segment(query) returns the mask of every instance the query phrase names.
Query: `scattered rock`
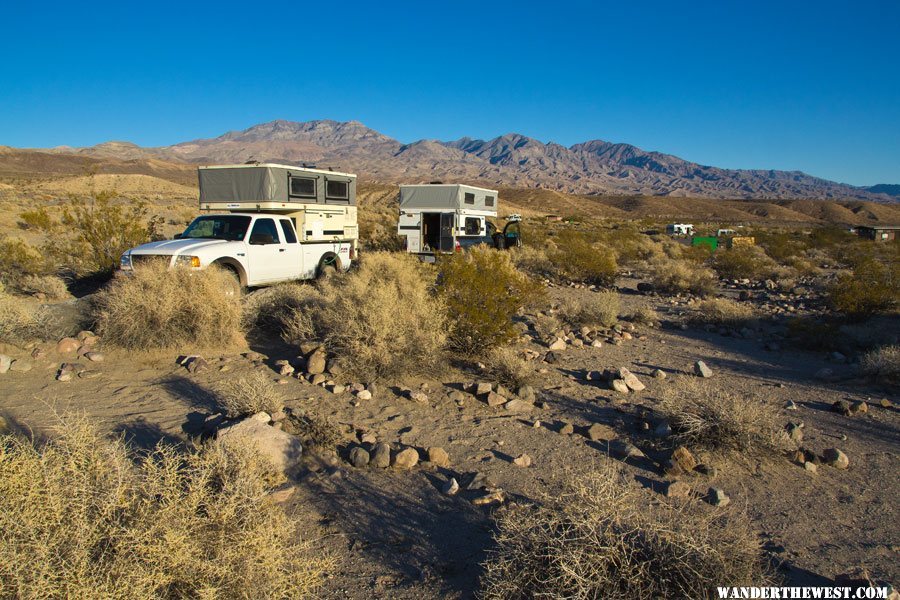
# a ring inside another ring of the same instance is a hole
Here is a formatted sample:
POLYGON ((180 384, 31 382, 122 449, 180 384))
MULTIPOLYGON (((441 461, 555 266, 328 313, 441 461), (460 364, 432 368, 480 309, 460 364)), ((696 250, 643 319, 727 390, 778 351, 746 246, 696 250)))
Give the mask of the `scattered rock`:
POLYGON ((486 402, 489 406, 493 407, 497 407, 502 405, 506 403, 507 399, 500 395, 494 392, 489 392, 486 397, 486 402))
POLYGON ((520 399, 514 399, 505 403, 504 407, 507 411, 519 413, 527 413, 534 409, 534 405, 530 403, 520 399))
POLYGON ((10 369, 11 365, 14 359, 8 355, 0 354, 0 374, 7 373, 10 369))
POLYGON ((707 378, 712 377, 713 373, 711 369, 706 365, 704 361, 696 361, 693 368, 695 373, 698 377, 707 378))
POLYGON ((730 503, 730 499, 724 491, 720 488, 710 488, 709 493, 709 502, 714 506, 719 506, 723 507, 728 505, 730 503))
POLYGON ((315 373, 317 374, 312 374, 309 380, 311 384, 316 386, 324 384, 327 380, 327 377, 322 373, 315 373))
POLYGON ((366 390, 361 390, 356 394, 356 398, 362 401, 369 400, 373 399, 372 398, 372 394, 370 391, 366 390))
POLYGON ((809 472, 813 474, 817 474, 817 466, 814 462, 807 461, 803 463, 803 465, 804 469, 809 472))
POLYGON ((419 452, 414 448, 410 447, 398 452, 394 458, 393 465, 394 468, 403 469, 412 469, 419 461, 419 452))
POLYGON ((349 454, 349 460, 352 465, 357 468, 363 468, 369 465, 370 460, 370 456, 368 451, 361 447, 354 447, 349 454))
POLYGON ((547 346, 550 351, 558 351, 565 350, 566 346, 566 343, 564 339, 558 337, 547 346))
POLYGON ((657 368, 652 372, 652 376, 656 379, 665 379, 667 376, 666 372, 661 369, 657 368))
POLYGON ((833 403, 831 407, 831 411, 847 416, 851 416, 851 410, 850 403, 844 400, 838 400, 833 403))
POLYGON ((793 423, 788 423, 785 428, 786 431, 791 440, 798 444, 802 443, 803 437, 803 424, 793 423))
POLYGON ((787 410, 798 410, 798 406, 794 401, 790 400, 788 400, 785 404, 784 408, 787 410))
POLYGON ((451 478, 444 486, 442 490, 442 494, 449 496, 453 496, 457 494, 460 488, 458 483, 455 478, 451 478))
POLYGON ((295 372, 295 368, 289 364, 281 364, 277 373, 281 376, 290 376, 295 372))
POLYGON ((78 377, 82 379, 91 379, 99 377, 102 373, 98 370, 85 370, 78 373, 78 377))
POLYGON ((699 473, 711 478, 715 478, 717 476, 717 472, 716 468, 710 465, 704 464, 698 464, 694 470, 697 473, 699 473))
POLYGON ((851 403, 850 408, 850 413, 854 415, 861 414, 866 414, 868 411, 868 403, 861 401, 851 403))
POLYGON ((618 378, 625 382, 626 386, 631 390, 637 392, 644 390, 646 386, 632 373, 628 369, 623 367, 618 370, 618 378))
POLYGON ((672 428, 668 422, 663 421, 656 426, 653 433, 655 437, 664 438, 672 435, 672 428))
POLYGON ((609 441, 616 438, 616 432, 609 426, 597 423, 593 423, 585 432, 586 437, 592 441, 609 441))
POLYGON ((56 346, 56 352, 64 354, 71 354, 76 352, 80 346, 79 340, 69 337, 61 339, 56 346))
POLYGON ((260 413, 218 430, 216 437, 225 443, 254 444, 262 455, 266 456, 283 473, 287 474, 302 456, 302 446, 298 438, 283 431, 270 427, 267 423, 270 418, 268 414, 260 413))
POLYGON ((84 354, 84 357, 91 362, 102 362, 105 360, 105 356, 102 353, 94 351, 89 351, 84 354))
POLYGON ((687 473, 692 472, 698 464, 696 459, 690 451, 685 446, 678 446, 673 452, 671 458, 672 462, 676 464, 681 471, 687 473))
POLYGON ((849 459, 844 452, 836 448, 829 448, 824 451, 822 455, 822 461, 826 464, 835 468, 843 470, 849 468, 849 459))
POLYGON ((671 498, 685 498, 690 497, 692 491, 691 487, 686 482, 679 481, 668 482, 665 492, 665 496, 671 498))
POLYGON ((528 385, 521 385, 517 391, 517 395, 522 399, 528 402, 534 402, 536 398, 535 392, 532 386, 528 385))
POLYGON ((543 360, 548 364, 554 364, 558 361, 558 357, 556 353, 551 351, 552 352, 547 352, 543 360))
POLYGON ((614 379, 610 381, 610 388, 619 393, 625 394, 629 393, 629 388, 625 381, 621 379, 614 379))
POLYGON ((423 392, 417 392, 409 391, 408 398, 413 401, 422 404, 428 404, 428 396, 423 392))
POLYGON ((644 458, 645 456, 643 452, 631 443, 620 439, 615 439, 608 442, 608 449, 611 456, 618 459, 624 460, 628 458, 644 458))
POLYGON ((370 466, 377 468, 386 468, 390 466, 391 458, 391 450, 390 445, 384 442, 382 442, 375 445, 369 462, 370 466))
POLYGON ((495 503, 502 504, 505 500, 505 495, 502 489, 495 489, 487 492, 485 495, 472 500, 472 505, 481 506, 495 503))
POLYGON ((437 466, 443 468, 448 468, 450 465, 450 458, 447 452, 443 448, 437 447, 430 447, 427 449, 428 461, 437 466))
POLYGON ((200 356, 188 356, 182 363, 189 373, 196 373, 202 370, 205 370, 209 368, 208 362, 200 356))
POLYGON ((306 368, 307 372, 311 374, 323 374, 326 369, 326 354, 323 348, 319 347, 308 356, 306 368))
POLYGON ((513 464, 519 467, 526 468, 531 466, 532 462, 531 457, 527 454, 523 453, 517 457, 513 460, 513 464))
POLYGON ((22 359, 17 359, 12 362, 9 368, 9 372, 29 372, 33 368, 33 364, 30 360, 22 359))
POLYGON ((559 433, 565 435, 572 435, 574 432, 574 426, 570 423, 564 422, 561 427, 559 433))

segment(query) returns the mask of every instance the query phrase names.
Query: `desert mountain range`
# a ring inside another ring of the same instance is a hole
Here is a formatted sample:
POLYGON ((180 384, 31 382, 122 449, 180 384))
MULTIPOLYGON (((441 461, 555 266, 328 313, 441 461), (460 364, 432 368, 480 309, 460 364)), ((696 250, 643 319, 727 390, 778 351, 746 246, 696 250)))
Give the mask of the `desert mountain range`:
POLYGON ((208 139, 195 140, 164 147, 147 148, 126 142, 109 142, 86 148, 59 147, 42 152, 127 161, 161 160, 174 163, 241 163, 251 160, 299 164, 312 164, 355 172, 373 182, 461 181, 518 188, 540 188, 568 193, 744 199, 815 199, 896 201, 896 186, 885 185, 862 188, 814 177, 798 171, 758 170, 734 170, 701 165, 667 154, 645 151, 632 145, 593 140, 567 147, 511 133, 488 140, 464 138, 454 141, 420 140, 407 145, 355 121, 341 122, 326 120, 299 122, 276 120, 208 139))

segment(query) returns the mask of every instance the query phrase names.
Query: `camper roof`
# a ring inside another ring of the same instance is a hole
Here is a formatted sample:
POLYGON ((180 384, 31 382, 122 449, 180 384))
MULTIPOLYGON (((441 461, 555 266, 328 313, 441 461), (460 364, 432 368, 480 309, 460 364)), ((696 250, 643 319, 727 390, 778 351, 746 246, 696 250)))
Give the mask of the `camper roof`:
POLYGON ((356 175, 342 172, 268 163, 203 166, 198 168, 201 207, 212 208, 211 204, 236 204, 245 203, 258 204, 260 209, 277 207, 267 205, 272 203, 289 204, 318 204, 355 205, 356 187, 356 175))
POLYGON ((347 177, 356 178, 355 174, 325 169, 311 168, 294 165, 286 165, 274 163, 251 163, 247 164, 215 165, 206 165, 198 167, 198 169, 224 169, 247 168, 259 168, 263 167, 270 168, 287 169, 293 171, 303 171, 311 173, 330 175, 338 175, 347 177))
POLYGON ((400 209, 460 210, 465 209, 490 212, 496 214, 498 202, 498 191, 464 184, 430 184, 410 185, 400 185, 400 209))

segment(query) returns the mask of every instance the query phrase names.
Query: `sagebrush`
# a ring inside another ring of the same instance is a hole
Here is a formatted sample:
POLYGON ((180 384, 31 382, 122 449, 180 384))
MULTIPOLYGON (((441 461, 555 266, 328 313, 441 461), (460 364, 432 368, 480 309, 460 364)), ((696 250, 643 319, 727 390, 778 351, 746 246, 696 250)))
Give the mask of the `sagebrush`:
POLYGON ((215 391, 216 401, 225 412, 228 417, 233 418, 252 415, 261 412, 265 412, 272 416, 284 408, 284 398, 276 385, 270 378, 260 371, 255 371, 248 375, 232 380, 221 380, 216 386, 215 391))
POLYGON ((201 271, 182 268, 167 269, 164 265, 140 265, 131 275, 116 278, 99 294, 95 306, 95 318, 106 343, 129 349, 171 348, 175 349, 231 346, 239 341, 241 328, 241 307, 239 299, 226 293, 233 284, 232 274, 212 266, 201 271))
POLYGON ((299 538, 296 524, 267 496, 270 468, 253 450, 211 443, 196 451, 181 452, 163 445, 136 462, 121 440, 106 440, 82 420, 67 419, 49 442, 39 447, 29 440, 8 436, 0 437, 0 590, 2 597, 28 598, 269 598, 311 597, 331 561, 312 552, 299 538))
POLYGON ((487 373, 496 381, 515 390, 523 386, 533 384, 536 379, 536 373, 533 364, 523 358, 515 349, 507 347, 499 347, 490 351, 484 361, 487 373))
POLYGON ((734 327, 744 325, 755 318, 756 314, 751 305, 726 298, 709 298, 701 301, 696 307, 696 311, 690 319, 695 322, 734 327))
POLYGON ((773 580, 765 568, 760 546, 746 519, 739 513, 707 510, 696 501, 679 505, 646 502, 621 472, 611 467, 573 478, 566 492, 556 499, 537 506, 518 505, 500 514, 495 547, 483 564, 482 589, 485 600, 515 600, 526 598, 589 600, 595 599, 626 600, 637 598, 716 598, 716 586, 765 585, 773 580))
POLYGON ((895 344, 880 347, 872 350, 863 355, 860 364, 863 373, 872 377, 877 380, 887 383, 900 383, 900 345, 895 344))
POLYGON ((685 293, 690 293, 702 296, 708 295, 713 292, 717 283, 717 279, 713 271, 693 261, 681 259, 671 259, 663 257, 658 257, 649 263, 652 273, 652 282, 655 289, 660 292, 676 294, 685 293))
POLYGON ((578 327, 584 326, 595 327, 611 327, 617 323, 621 306, 618 293, 610 291, 604 291, 586 296, 568 297, 562 302, 559 308, 559 314, 569 326, 578 327))

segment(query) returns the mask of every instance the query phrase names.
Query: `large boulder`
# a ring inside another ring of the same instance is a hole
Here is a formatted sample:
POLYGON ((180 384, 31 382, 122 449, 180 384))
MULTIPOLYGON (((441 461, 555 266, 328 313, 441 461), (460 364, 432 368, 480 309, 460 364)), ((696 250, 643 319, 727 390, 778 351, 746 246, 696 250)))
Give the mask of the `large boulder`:
POLYGON ((217 431, 217 438, 228 444, 247 444, 255 447, 259 452, 273 463, 282 473, 289 474, 302 456, 302 446, 300 440, 295 436, 268 425, 269 417, 266 413, 260 413, 217 431))

